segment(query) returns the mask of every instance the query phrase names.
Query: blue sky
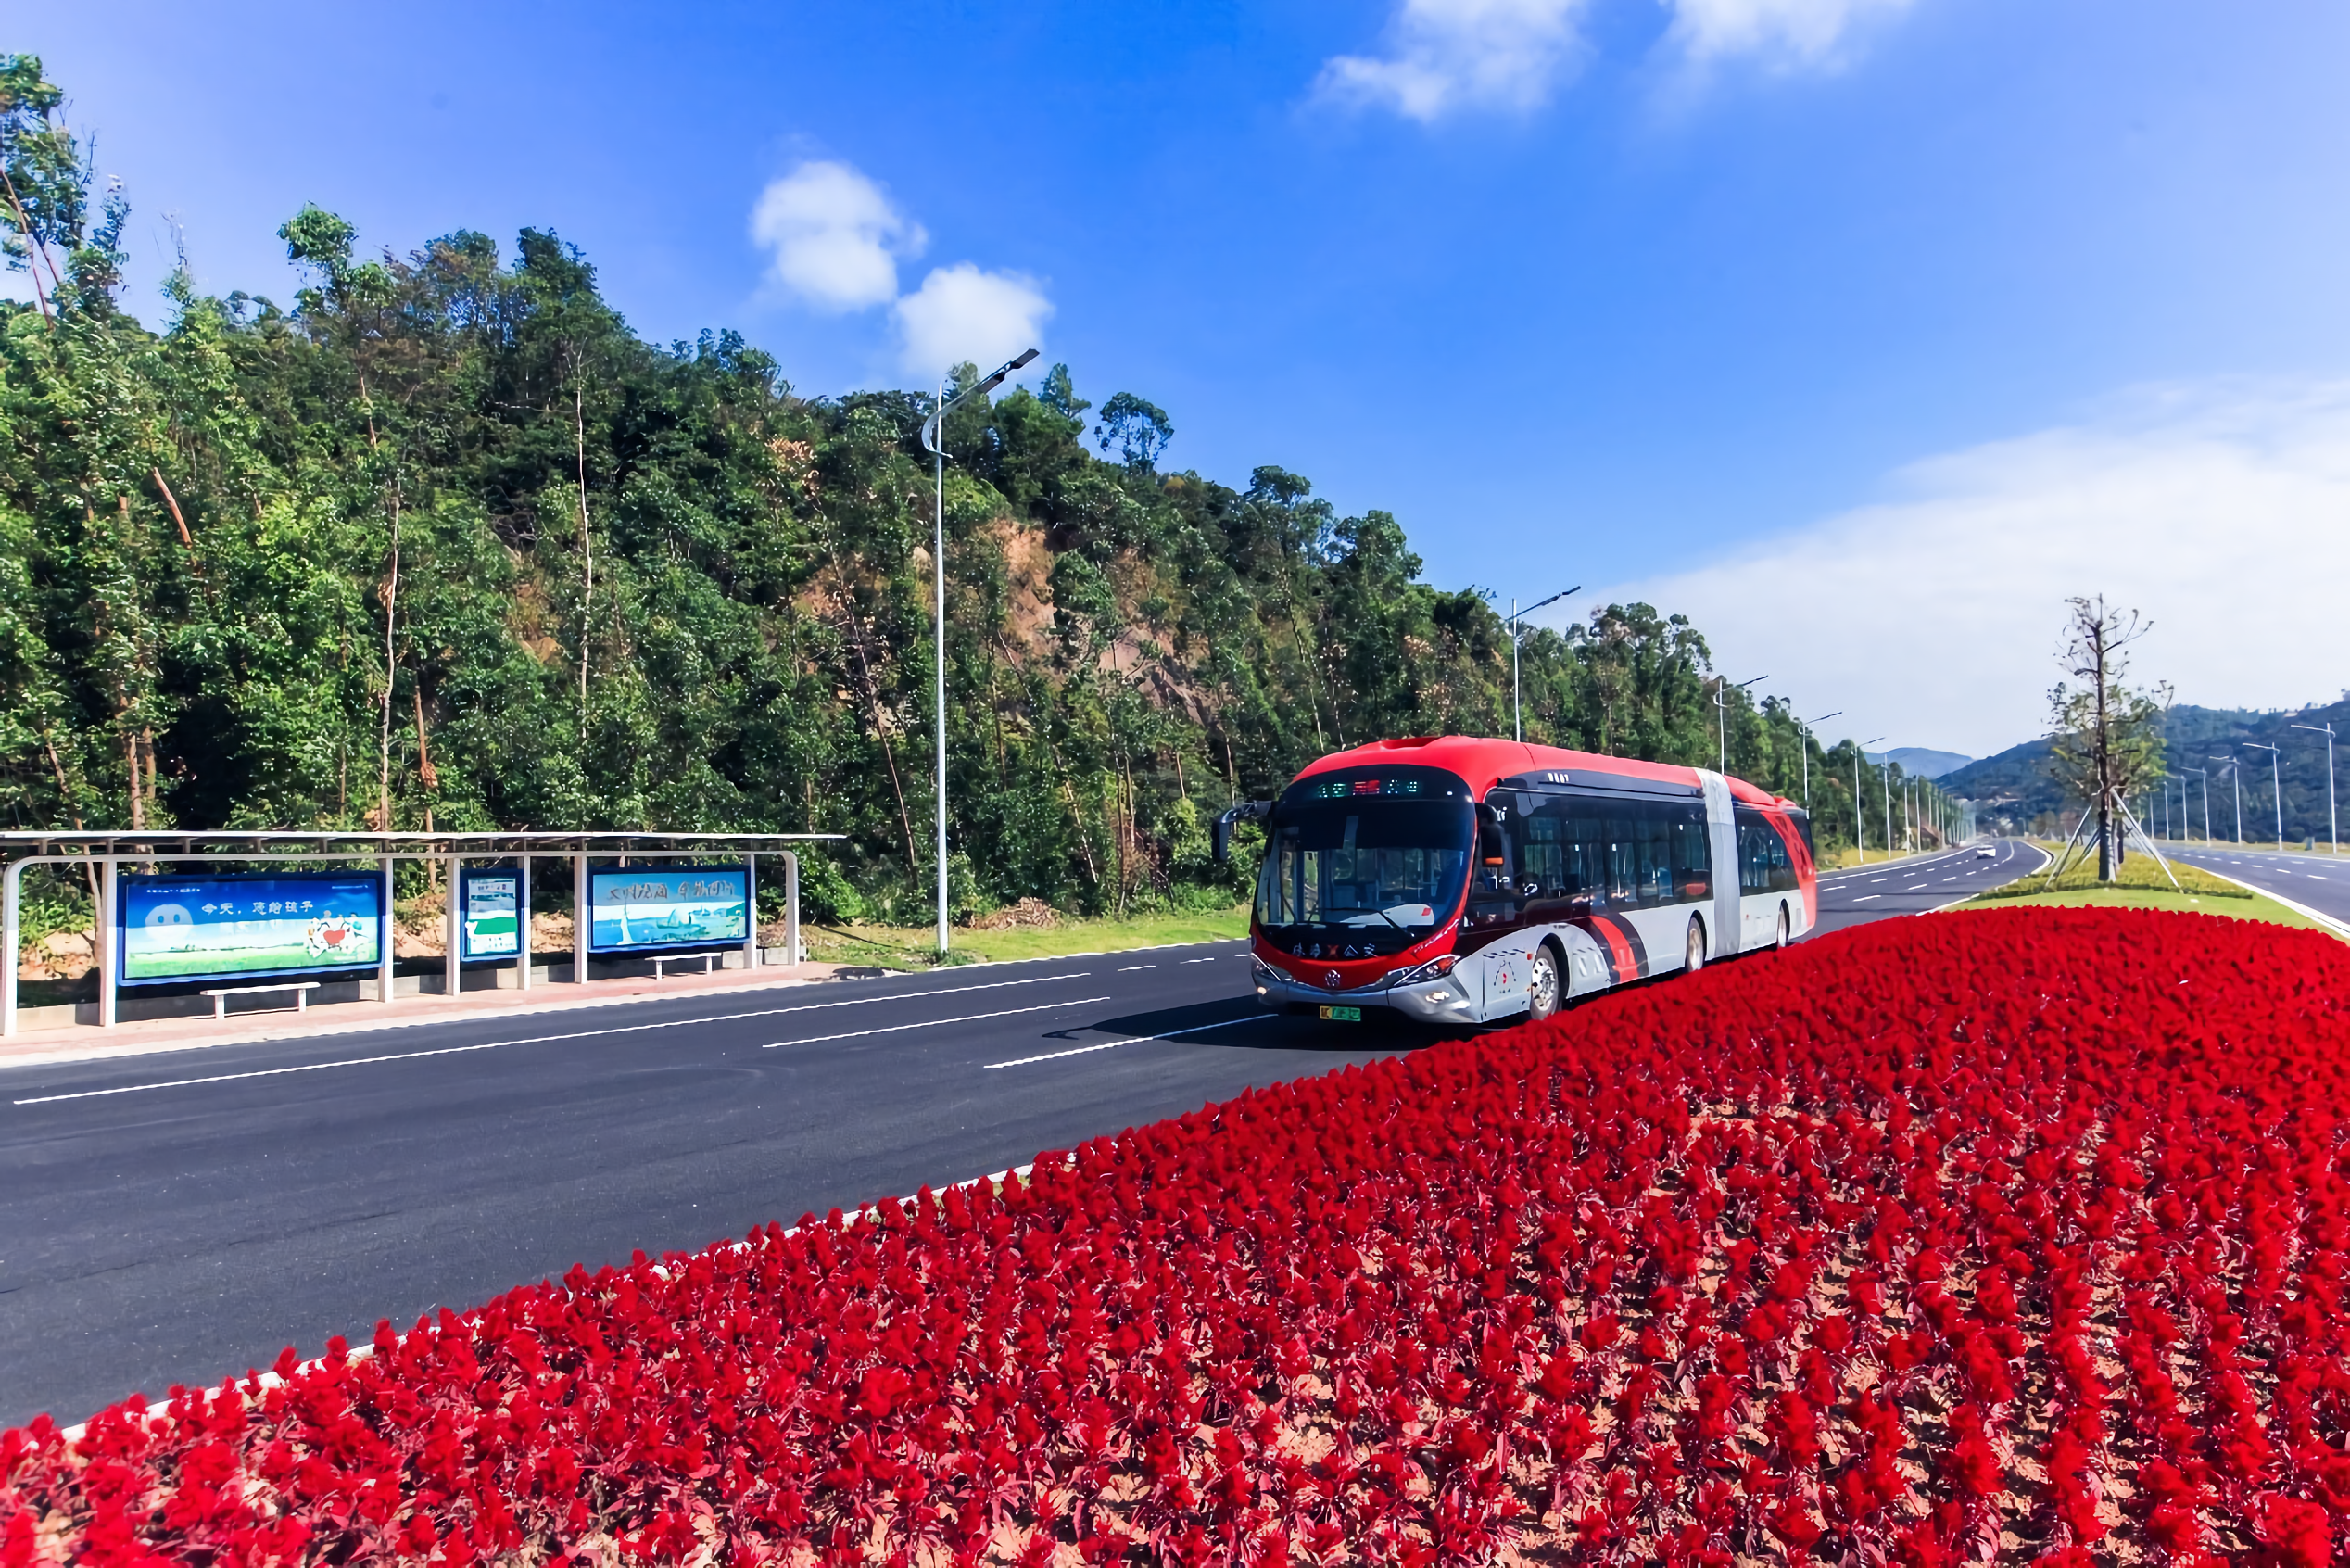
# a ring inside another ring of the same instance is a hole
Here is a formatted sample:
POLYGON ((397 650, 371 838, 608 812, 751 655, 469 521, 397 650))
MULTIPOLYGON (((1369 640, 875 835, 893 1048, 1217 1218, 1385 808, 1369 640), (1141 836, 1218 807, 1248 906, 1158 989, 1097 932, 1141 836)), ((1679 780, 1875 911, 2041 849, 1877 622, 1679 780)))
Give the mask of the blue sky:
POLYGON ((135 288, 153 307, 176 215, 202 285, 291 296, 275 227, 306 199, 351 217, 368 246, 404 249, 453 228, 550 227, 586 248, 613 301, 655 338, 731 325, 776 353, 802 391, 924 383, 954 345, 987 349, 1032 330, 1091 398, 1131 389, 1168 409, 1179 434, 1165 461, 1238 484, 1260 462, 1301 471, 1343 509, 1395 511, 1441 584, 1539 595, 1577 581, 1691 613, 1728 672, 1903 741, 1983 752, 2037 731, 2065 594, 2104 590, 2154 615, 2139 670, 2196 702, 2281 705, 2329 698, 2350 680, 2350 629, 2318 588, 2349 580, 2350 240, 2350 11, 2329 5, 1900 0, 1377 0, 1353 5, 492 6, 85 6, 18 18, 5 44, 41 53, 134 202, 135 288))

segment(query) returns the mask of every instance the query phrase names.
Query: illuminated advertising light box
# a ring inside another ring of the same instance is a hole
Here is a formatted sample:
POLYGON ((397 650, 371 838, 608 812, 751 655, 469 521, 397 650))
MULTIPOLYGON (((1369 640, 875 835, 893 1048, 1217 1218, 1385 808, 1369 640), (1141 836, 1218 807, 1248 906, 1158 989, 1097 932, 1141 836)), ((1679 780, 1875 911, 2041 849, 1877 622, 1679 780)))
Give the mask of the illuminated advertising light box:
POLYGON ((520 903, 523 884, 519 871, 509 868, 467 869, 461 873, 459 956, 462 962, 514 957, 522 951, 520 903))
POLYGON ((327 975, 373 968, 380 963, 384 937, 383 882, 376 874, 346 872, 185 878, 124 877, 120 882, 118 980, 127 987, 201 980, 327 975))
POLYGON ((743 942, 749 935, 750 873, 747 865, 646 866, 590 871, 590 952, 601 955, 647 952, 743 942))

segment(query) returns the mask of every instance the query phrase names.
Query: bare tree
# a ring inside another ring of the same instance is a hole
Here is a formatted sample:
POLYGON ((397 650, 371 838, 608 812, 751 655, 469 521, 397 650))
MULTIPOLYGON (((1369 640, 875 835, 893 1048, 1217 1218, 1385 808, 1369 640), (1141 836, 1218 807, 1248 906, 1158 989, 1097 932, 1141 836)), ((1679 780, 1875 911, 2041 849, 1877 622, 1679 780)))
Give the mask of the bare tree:
POLYGON ((2133 689, 2122 683, 2129 665, 2126 649, 2153 628, 2137 612, 2109 609, 2102 596, 2068 599, 2070 616, 2059 662, 2078 686, 2060 681, 2050 692, 2053 770, 2070 793, 2089 803, 2096 819, 2099 881, 2112 881, 2116 875, 2117 830, 2122 801, 2159 776, 2163 767, 2163 717, 2173 694, 2167 682, 2150 689, 2133 689))

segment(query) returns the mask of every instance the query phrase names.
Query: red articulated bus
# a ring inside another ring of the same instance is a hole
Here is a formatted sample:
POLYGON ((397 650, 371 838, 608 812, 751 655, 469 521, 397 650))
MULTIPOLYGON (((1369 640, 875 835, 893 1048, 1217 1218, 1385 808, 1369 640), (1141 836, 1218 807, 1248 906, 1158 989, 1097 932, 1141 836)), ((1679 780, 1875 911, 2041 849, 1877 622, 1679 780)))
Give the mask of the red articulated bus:
POLYGON ((1262 821, 1267 840, 1251 920, 1257 992, 1268 1006, 1353 1022, 1384 1014, 1433 1025, 1472 1025, 1517 1016, 1547 1018, 1567 998, 1796 939, 1817 920, 1817 892, 1808 816, 1799 805, 1720 773, 1496 740, 1447 737, 1388 740, 1323 757, 1301 772, 1276 801, 1244 803, 1218 819, 1215 852, 1225 858, 1234 821, 1262 821))

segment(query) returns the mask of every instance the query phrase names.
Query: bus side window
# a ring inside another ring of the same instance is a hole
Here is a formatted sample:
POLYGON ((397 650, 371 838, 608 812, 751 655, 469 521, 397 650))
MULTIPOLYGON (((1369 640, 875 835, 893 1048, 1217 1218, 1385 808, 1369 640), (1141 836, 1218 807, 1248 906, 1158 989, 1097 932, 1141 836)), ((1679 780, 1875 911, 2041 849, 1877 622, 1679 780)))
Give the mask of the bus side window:
POLYGON ((1636 902, 1637 894, 1636 862, 1636 836, 1641 828, 1637 820, 1621 814, 1623 808, 1619 807, 1606 820, 1607 871, 1605 889, 1610 901, 1629 905, 1636 902))
POLYGON ((1757 814, 1749 807, 1736 807, 1734 816, 1738 856, 1738 882, 1742 895, 1766 891, 1770 885, 1766 838, 1774 836, 1757 814))
POLYGON ((1575 894, 1585 899, 1607 897, 1607 821, 1590 802, 1574 802, 1569 807, 1571 875, 1575 894))
POLYGON ((1701 811, 1674 823, 1674 867, 1679 899, 1684 902, 1708 899, 1712 893, 1711 835, 1701 811))
POLYGON ((1567 862, 1567 846, 1564 841, 1568 821, 1556 804, 1546 803, 1518 820, 1520 830, 1518 880, 1526 897, 1561 898, 1575 891, 1567 862))

